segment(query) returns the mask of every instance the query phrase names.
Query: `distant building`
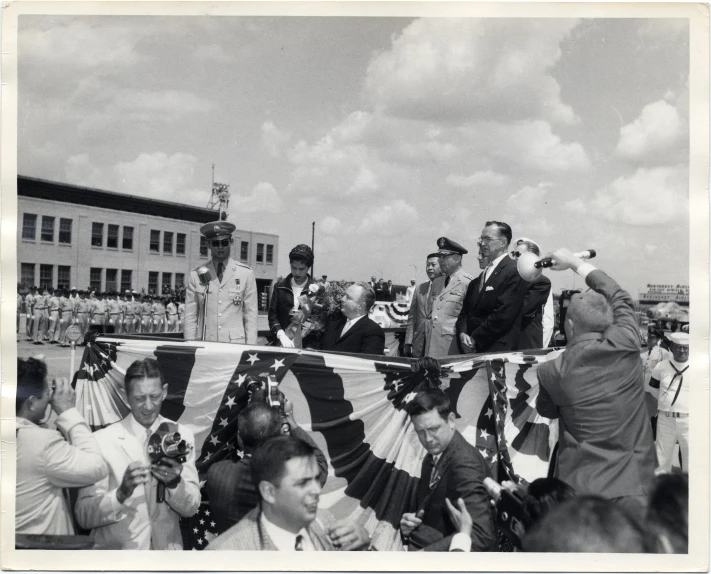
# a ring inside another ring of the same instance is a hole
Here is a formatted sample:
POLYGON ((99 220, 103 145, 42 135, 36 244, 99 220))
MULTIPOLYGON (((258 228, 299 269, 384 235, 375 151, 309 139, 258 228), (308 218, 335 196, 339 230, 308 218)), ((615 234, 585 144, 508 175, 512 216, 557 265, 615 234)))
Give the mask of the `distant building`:
MULTIPOLYGON (((17 249, 18 281, 25 286, 93 289, 106 292, 132 290, 159 293, 184 286, 190 270, 209 260, 209 249, 199 230, 201 224, 219 219, 218 211, 176 203, 19 176, 18 180, 18 214, 17 249)), ((260 309, 265 311, 269 291, 276 277, 279 240, 277 235, 237 229, 234 234, 232 257, 249 265, 254 271, 260 296, 260 309)))
POLYGON ((665 284, 647 284, 646 290, 639 293, 639 301, 640 305, 651 305, 663 302, 674 302, 684 306, 689 306, 689 286, 682 284, 671 285, 665 284))

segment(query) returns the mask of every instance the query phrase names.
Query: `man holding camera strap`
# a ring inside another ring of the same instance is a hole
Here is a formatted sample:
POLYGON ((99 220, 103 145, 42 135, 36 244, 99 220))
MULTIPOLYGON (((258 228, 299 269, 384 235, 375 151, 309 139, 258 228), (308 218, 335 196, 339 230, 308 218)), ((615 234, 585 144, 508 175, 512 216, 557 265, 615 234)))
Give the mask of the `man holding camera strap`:
POLYGON ((192 516, 197 512, 201 501, 195 458, 193 433, 186 427, 178 424, 178 432, 190 447, 184 464, 173 458, 163 456, 158 463, 151 464, 147 453, 148 440, 166 419, 160 416, 161 406, 167 394, 167 388, 155 359, 136 360, 127 370, 124 380, 128 402, 132 412, 125 419, 95 433, 102 454, 109 468, 109 477, 80 491, 75 510, 77 521, 84 528, 91 529, 96 543, 111 548, 146 550, 182 550, 182 540, 178 518, 192 516), (165 502, 157 502, 157 487, 159 482, 165 485, 165 502))

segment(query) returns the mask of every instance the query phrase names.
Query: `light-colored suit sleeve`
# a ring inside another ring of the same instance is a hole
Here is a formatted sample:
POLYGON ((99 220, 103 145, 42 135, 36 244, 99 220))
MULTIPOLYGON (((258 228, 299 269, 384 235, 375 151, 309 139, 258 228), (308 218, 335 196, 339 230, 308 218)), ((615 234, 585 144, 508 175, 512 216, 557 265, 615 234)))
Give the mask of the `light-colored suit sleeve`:
POLYGON ((258 298, 256 280, 253 271, 250 270, 248 278, 246 282, 243 300, 243 319, 245 335, 245 342, 249 345, 255 345, 257 342, 257 335, 258 329, 257 325, 258 311, 258 298))
POLYGON ((183 334, 185 340, 196 340, 198 327, 198 302, 196 292, 196 282, 198 281, 197 274, 191 271, 189 275, 185 298, 185 310, 183 322, 183 334))
MULTIPOLYGON (((183 517, 189 517, 194 515, 198 510, 201 499, 198 475, 195 464, 195 449, 193 448, 188 456, 186 461, 183 465, 180 481, 175 489, 165 488, 165 502, 178 514, 183 517)), ((195 445, 194 434, 186 427, 180 424, 179 429, 182 438, 190 445, 195 445)))
POLYGON ((409 310, 404 344, 412 344, 414 336, 415 325, 415 321, 417 316, 418 310, 418 299, 419 299, 417 291, 414 292, 409 310))
POLYGON ((108 470, 95 437, 76 408, 71 408, 60 415, 56 420, 56 425, 68 439, 69 443, 57 434, 46 446, 43 453, 44 471, 51 484, 60 488, 69 487, 82 487, 97 482, 107 476, 108 470))

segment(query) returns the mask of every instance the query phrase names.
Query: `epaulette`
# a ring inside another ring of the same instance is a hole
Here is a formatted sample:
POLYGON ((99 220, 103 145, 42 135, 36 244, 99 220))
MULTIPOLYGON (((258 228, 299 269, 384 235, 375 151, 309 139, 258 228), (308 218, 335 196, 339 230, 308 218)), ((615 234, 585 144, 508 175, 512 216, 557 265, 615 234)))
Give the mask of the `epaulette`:
POLYGON ((475 279, 473 276, 466 272, 463 272, 462 274, 464 278, 465 278, 471 281, 475 279))
POLYGON ((235 261, 236 264, 249 270, 251 270, 251 267, 245 264, 238 261, 235 261))

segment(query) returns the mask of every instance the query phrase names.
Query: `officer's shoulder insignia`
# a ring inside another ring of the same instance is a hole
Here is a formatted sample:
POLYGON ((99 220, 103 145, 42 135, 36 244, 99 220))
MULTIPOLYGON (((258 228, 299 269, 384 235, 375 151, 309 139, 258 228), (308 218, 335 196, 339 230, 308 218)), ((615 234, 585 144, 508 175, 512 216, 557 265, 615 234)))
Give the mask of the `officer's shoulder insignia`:
MULTIPOLYGON (((245 264, 241 262, 235 262, 237 266, 240 266, 249 270, 251 270, 251 267, 246 264, 245 264)), ((236 270, 236 267, 235 268, 236 270)))
POLYGON ((474 280, 474 277, 468 273, 467 272, 463 272, 462 276, 466 279, 470 281, 474 280))

